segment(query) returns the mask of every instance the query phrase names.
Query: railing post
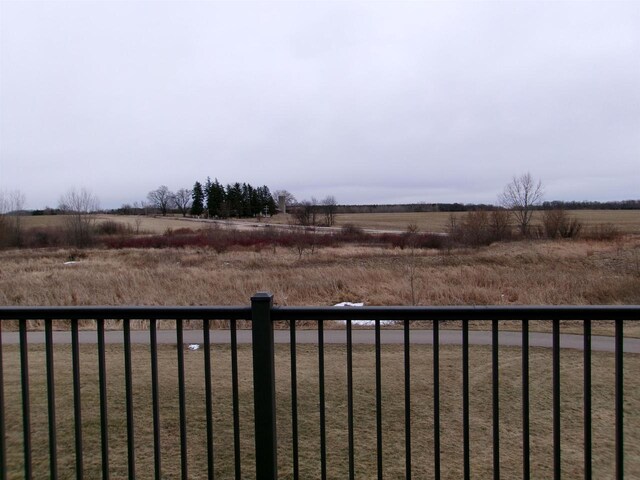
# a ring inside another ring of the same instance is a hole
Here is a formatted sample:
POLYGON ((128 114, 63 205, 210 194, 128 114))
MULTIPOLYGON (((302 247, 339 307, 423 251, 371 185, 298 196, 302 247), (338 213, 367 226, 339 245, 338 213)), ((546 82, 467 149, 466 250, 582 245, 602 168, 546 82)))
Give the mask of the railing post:
POLYGON ((270 293, 258 292, 252 298, 252 338, 253 360, 254 395, 255 430, 256 476, 257 480, 277 480, 277 445, 276 422, 275 382, 273 326, 271 320, 271 310, 274 296, 270 293))

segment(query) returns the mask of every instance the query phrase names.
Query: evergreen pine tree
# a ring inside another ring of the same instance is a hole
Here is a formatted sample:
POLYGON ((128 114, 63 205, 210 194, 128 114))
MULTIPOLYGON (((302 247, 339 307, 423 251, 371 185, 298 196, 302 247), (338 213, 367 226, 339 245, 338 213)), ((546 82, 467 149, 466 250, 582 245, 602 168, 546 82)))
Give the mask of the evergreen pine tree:
POLYGON ((202 186, 198 181, 196 181, 193 188, 192 195, 193 202, 191 208, 191 215, 198 216, 202 215, 204 208, 204 194, 202 186))

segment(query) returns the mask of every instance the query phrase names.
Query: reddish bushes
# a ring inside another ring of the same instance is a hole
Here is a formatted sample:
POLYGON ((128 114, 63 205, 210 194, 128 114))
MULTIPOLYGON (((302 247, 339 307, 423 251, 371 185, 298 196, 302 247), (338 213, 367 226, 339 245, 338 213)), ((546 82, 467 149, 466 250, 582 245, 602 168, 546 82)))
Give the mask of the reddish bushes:
MULTIPOLYGON (((375 245, 404 248, 408 246, 409 239, 406 234, 368 234, 360 230, 349 229, 334 233, 317 233, 313 231, 301 230, 278 230, 266 229, 254 231, 242 231, 215 229, 195 231, 182 229, 166 232, 162 235, 132 236, 111 236, 102 238, 102 243, 108 248, 116 249, 129 248, 182 248, 187 246, 212 248, 219 252, 223 252, 232 249, 251 249, 259 251, 265 248, 275 247, 292 248, 300 250, 312 249, 318 247, 335 247, 346 244, 356 244, 375 245)), ((411 240, 415 248, 442 248, 446 237, 430 234, 415 234, 411 240)))

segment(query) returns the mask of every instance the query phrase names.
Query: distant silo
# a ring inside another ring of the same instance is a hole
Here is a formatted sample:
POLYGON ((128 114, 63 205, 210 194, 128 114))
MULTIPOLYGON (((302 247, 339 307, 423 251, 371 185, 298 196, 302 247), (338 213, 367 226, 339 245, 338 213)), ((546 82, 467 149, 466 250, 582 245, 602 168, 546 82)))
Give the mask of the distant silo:
POLYGON ((286 214, 286 196, 284 195, 279 195, 278 199, 279 205, 279 209, 281 213, 286 214))

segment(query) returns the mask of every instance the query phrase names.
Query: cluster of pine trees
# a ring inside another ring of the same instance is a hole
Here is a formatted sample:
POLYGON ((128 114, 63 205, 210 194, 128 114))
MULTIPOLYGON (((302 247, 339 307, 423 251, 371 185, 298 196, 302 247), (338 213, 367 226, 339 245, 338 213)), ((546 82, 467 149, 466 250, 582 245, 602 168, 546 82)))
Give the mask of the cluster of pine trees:
POLYGON ((196 180, 192 192, 191 214, 197 216, 206 214, 210 217, 228 218, 233 217, 251 217, 259 215, 272 215, 276 213, 276 204, 269 189, 266 185, 257 188, 248 183, 236 183, 223 186, 216 178, 213 182, 208 178, 204 185, 196 180))

